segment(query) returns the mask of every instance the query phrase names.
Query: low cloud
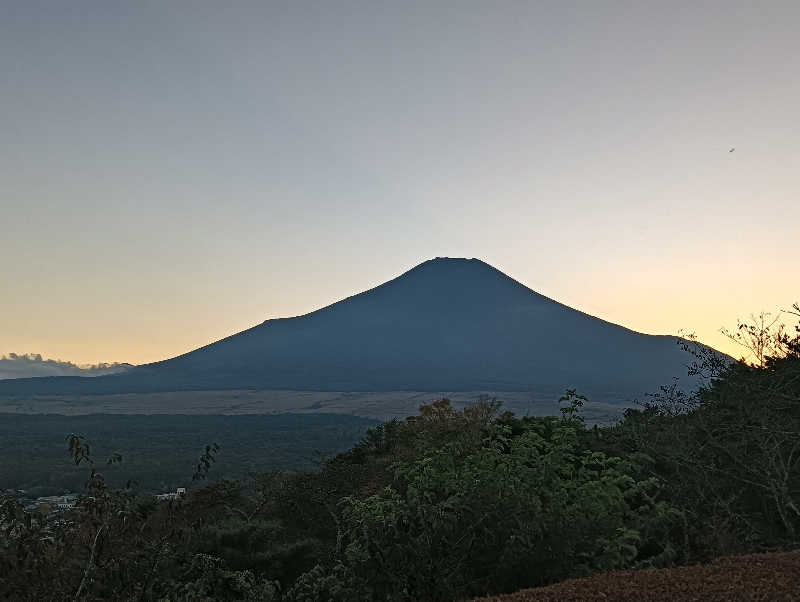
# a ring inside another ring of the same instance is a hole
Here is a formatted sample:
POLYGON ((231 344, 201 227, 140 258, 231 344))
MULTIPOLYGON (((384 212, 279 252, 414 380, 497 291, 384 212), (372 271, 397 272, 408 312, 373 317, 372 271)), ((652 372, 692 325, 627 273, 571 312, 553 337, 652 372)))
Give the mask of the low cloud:
POLYGON ((126 363, 103 363, 91 365, 80 365, 61 360, 45 359, 39 354, 22 354, 11 353, 0 357, 0 380, 18 378, 57 376, 98 376, 127 371, 133 365, 126 363))

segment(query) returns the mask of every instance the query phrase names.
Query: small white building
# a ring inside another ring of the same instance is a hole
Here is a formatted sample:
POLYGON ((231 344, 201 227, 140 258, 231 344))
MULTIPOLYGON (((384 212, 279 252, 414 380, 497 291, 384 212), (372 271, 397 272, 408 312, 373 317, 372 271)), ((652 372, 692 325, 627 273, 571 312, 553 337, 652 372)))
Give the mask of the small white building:
POLYGON ((46 496, 40 497, 33 502, 25 507, 25 510, 29 512, 38 512, 44 515, 48 515, 52 513, 57 513, 66 511, 74 508, 80 495, 73 493, 57 496, 46 496))
POLYGON ((162 501, 165 500, 170 500, 182 498, 186 495, 186 488, 178 487, 175 492, 171 492, 162 494, 158 494, 154 496, 156 500, 162 501))

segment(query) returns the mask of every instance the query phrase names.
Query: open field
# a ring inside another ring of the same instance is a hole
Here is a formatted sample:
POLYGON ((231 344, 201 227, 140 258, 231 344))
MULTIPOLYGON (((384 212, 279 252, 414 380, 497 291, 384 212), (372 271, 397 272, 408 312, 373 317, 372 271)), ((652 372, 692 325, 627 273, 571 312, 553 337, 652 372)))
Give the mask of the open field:
MULTIPOLYGON (((224 415, 298 413, 332 413, 353 415, 382 420, 405 417, 416 413, 420 405, 448 396, 457 408, 475 402, 483 393, 502 400, 504 408, 521 415, 557 415, 559 407, 557 400, 562 392, 509 392, 495 393, 478 391, 462 392, 420 392, 408 391, 386 392, 333 392, 254 390, 227 390, 223 391, 180 391, 176 392, 106 395, 20 396, 0 397, 0 413, 77 415, 94 414, 112 414, 153 415, 157 414, 224 415)), ((603 423, 615 420, 624 408, 632 404, 620 394, 609 393, 601 396, 605 401, 592 401, 585 406, 584 415, 588 423, 603 423)))
POLYGON ((648 569, 610 572, 582 579, 569 580, 546 587, 524 590, 513 594, 480 598, 473 602, 584 602, 594 600, 611 600, 619 602, 672 602, 676 600, 717 601, 792 601, 800 599, 800 550, 786 553, 759 554, 719 558, 708 564, 666 569, 648 569))

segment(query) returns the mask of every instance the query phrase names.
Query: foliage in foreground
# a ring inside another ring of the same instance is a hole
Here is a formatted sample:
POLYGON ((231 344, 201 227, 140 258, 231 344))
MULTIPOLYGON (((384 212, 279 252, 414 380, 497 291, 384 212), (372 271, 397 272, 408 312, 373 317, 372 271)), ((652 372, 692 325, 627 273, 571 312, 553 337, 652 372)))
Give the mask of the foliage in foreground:
POLYGON ((677 518, 677 511, 655 498, 660 487, 656 479, 643 476, 647 461, 644 457, 614 458, 581 447, 577 434, 582 425, 573 413, 561 420, 549 418, 518 421, 507 415, 486 425, 483 440, 475 447, 457 439, 413 461, 396 464, 393 485, 365 499, 350 496, 341 502, 340 528, 333 566, 306 574, 290 591, 290 600, 347 600, 364 599, 445 600, 481 592, 506 590, 556 581, 569 576, 670 558, 670 550, 659 545, 652 535, 664 533, 677 518))

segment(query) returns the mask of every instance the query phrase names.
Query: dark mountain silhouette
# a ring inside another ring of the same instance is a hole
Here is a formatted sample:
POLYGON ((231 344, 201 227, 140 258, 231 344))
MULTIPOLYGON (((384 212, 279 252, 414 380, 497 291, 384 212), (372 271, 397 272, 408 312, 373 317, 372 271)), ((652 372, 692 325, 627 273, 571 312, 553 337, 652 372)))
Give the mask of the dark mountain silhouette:
POLYGON ((437 258, 423 263, 383 285, 299 317, 272 320, 183 355, 156 363, 136 367, 123 374, 89 378, 71 377, 20 379, 0 382, 0 394, 95 394, 190 390, 271 389, 334 391, 536 391, 556 394, 570 386, 595 396, 634 397, 686 374, 687 354, 676 345, 676 337, 645 335, 582 313, 539 294, 478 259, 437 258))

